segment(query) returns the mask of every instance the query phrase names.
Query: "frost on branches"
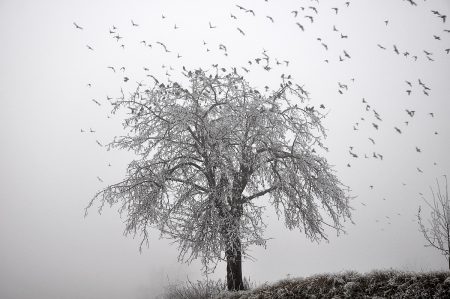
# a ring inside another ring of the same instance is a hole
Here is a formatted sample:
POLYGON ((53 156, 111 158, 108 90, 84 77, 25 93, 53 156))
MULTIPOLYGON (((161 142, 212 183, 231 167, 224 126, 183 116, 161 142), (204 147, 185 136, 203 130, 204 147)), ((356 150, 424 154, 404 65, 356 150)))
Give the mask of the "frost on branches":
POLYGON ((436 180, 437 188, 436 192, 430 187, 432 195, 433 201, 431 202, 424 200, 431 210, 430 218, 428 220, 428 227, 425 226, 421 215, 421 207, 419 207, 417 216, 418 218, 419 230, 423 235, 428 244, 424 246, 432 247, 436 249, 445 256, 448 262, 448 267, 450 271, 450 258, 449 254, 450 244, 450 203, 448 193, 447 177, 445 175, 445 191, 442 190, 438 180, 436 180))
POLYGON ((95 195, 88 208, 97 200, 104 204, 120 204, 122 213, 126 214, 126 233, 142 233, 143 243, 148 241, 147 228, 154 227, 161 231, 162 236, 173 239, 180 247, 180 260, 190 261, 199 257, 207 269, 221 260, 227 261, 227 281, 229 290, 243 289, 241 263, 248 247, 253 244, 265 246, 262 198, 266 194, 278 213, 283 214, 287 229, 298 228, 313 240, 326 239, 324 225, 334 227, 339 233, 343 221, 350 218, 349 198, 345 187, 336 177, 327 161, 316 152, 325 148, 322 143, 326 131, 321 123, 323 115, 313 108, 305 105, 307 94, 299 85, 283 80, 279 89, 268 94, 257 91, 235 72, 225 75, 209 74, 201 70, 184 73, 190 83, 187 88, 178 83, 158 84, 145 90, 141 86, 128 99, 124 96, 113 103, 115 112, 122 107, 132 111, 123 123, 127 136, 116 137, 110 146, 133 151, 140 157, 129 164, 126 177, 123 181, 107 187, 95 195))

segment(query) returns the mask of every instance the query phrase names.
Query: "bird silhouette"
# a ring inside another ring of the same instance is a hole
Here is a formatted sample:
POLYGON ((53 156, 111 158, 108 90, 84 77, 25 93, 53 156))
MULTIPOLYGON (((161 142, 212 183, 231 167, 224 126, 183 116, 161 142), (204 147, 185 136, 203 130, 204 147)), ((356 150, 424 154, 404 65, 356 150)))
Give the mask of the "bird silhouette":
POLYGON ((116 72, 115 68, 112 66, 110 66, 106 67, 110 69, 114 71, 112 72, 116 72))
POLYGON ((297 17, 298 13, 298 11, 294 11, 296 10, 290 12, 294 14, 294 17, 297 17))
POLYGON ((272 17, 270 16, 266 16, 266 18, 268 18, 273 24, 274 22, 274 21, 272 17))
POLYGON ((335 11, 335 14, 338 14, 338 9, 339 8, 335 7, 330 8, 335 11))
POLYGON ((394 127, 396 131, 400 134, 403 132, 399 129, 400 128, 395 127, 394 127))
POLYGON ((247 9, 249 10, 245 10, 245 12, 250 13, 254 16, 255 16, 255 12, 251 9, 247 9))
POLYGON ((73 22, 73 26, 74 25, 76 29, 83 30, 83 27, 79 26, 76 22, 73 22))
POLYGON ((230 13, 230 17, 237 20, 237 17, 235 15, 231 14, 230 13))
POLYGON ((238 27, 237 28, 237 29, 241 34, 245 36, 245 34, 243 30, 238 27))
POLYGON ((406 109, 405 110, 410 117, 413 117, 415 113, 415 111, 406 109))
POLYGON ((103 147, 103 146, 97 139, 96 142, 99 146, 103 147))
POLYGON ((86 46, 89 50, 94 51, 94 50, 91 46, 87 45, 86 46))
POLYGON ((104 182, 103 179, 98 176, 97 175, 97 179, 101 182, 104 182))
POLYGON ((93 99, 91 100, 99 106, 101 106, 101 102, 100 104, 97 100, 93 99))
POLYGON ((350 155, 354 158, 358 158, 358 155, 350 151, 349 150, 350 155))
POLYGON ((157 41, 156 43, 160 45, 164 48, 165 52, 169 53, 171 51, 169 51, 164 43, 157 41))
POLYGON ((218 27, 212 25, 210 21, 209 23, 209 27, 210 29, 214 29, 218 27))
POLYGON ((394 51, 398 56, 400 53, 396 45, 395 44, 393 45, 394 51))
POLYGON ((314 18, 311 16, 307 15, 304 17, 310 19, 311 23, 315 22, 314 21, 314 18))
POLYGON ((318 13, 318 11, 316 7, 310 6, 308 8, 315 12, 317 15, 318 13))
POLYGON ((302 26, 299 22, 296 22, 297 25, 303 32, 304 30, 303 24, 302 26))
POLYGON ((132 26, 136 27, 139 26, 138 24, 134 23, 134 22, 132 19, 131 22, 132 26))
POLYGON ((385 50, 387 49, 383 46, 379 44, 376 45, 381 49, 385 50))

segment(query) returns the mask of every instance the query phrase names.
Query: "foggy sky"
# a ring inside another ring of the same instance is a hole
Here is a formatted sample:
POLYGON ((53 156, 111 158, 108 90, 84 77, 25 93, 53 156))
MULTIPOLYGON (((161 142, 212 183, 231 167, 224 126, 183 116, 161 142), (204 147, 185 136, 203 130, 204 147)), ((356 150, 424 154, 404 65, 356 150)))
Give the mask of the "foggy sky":
MULTIPOLYGON (((252 247, 250 254, 256 259, 244 261, 243 274, 258 283, 275 281, 282 278, 348 270, 367 271, 389 268, 414 271, 446 269, 446 260, 436 250, 424 247, 425 241, 418 231, 415 215, 419 205, 425 206, 419 193, 430 199, 429 185, 435 187, 435 180, 450 172, 449 94, 450 58, 443 49, 450 48, 450 26, 430 12, 436 10, 450 16, 449 1, 418 1, 414 8, 405 1, 352 1, 348 9, 343 1, 234 1, 75 1, 0 1, 0 138, 0 298, 151 298, 170 282, 203 279, 198 261, 189 265, 177 263, 178 250, 169 240, 160 240, 158 232, 153 232, 149 247, 139 253, 140 237, 123 236, 124 224, 117 212, 118 207, 106 207, 99 216, 95 206, 84 219, 84 209, 93 195, 103 187, 124 178, 126 165, 134 156, 130 153, 107 151, 96 144, 96 140, 105 144, 121 132, 120 117, 106 118, 110 110, 105 96, 118 97, 121 88, 132 91, 138 81, 148 81, 142 67, 148 67, 153 75, 163 78, 167 68, 175 78, 182 67, 209 69, 214 62, 228 68, 245 66, 252 69, 246 77, 256 87, 278 87, 281 73, 289 74, 310 93, 310 105, 326 107, 327 146, 330 150, 326 157, 344 184, 351 188, 354 224, 346 223, 346 234, 338 236, 328 230, 330 242, 312 243, 300 232, 287 230, 269 207, 267 211, 267 248, 252 247), (260 56, 264 48, 273 60, 289 60, 289 67, 275 65, 270 72, 246 62, 260 56), (107 31, 114 25, 124 39, 117 43, 107 31), (423 94, 418 78, 431 88, 429 97, 423 94), (235 4, 254 9, 256 16, 240 11, 235 4), (363 157, 374 152, 382 154, 383 160, 363 157), (289 11, 300 10, 300 5, 306 8, 296 19, 289 11), (348 85, 348 90, 338 94, 338 82, 348 85), (171 52, 166 54, 156 41, 164 42, 171 52), (345 48, 352 58, 339 62, 345 48), (360 156, 356 159, 349 155, 349 145, 360 156), (429 61, 422 50, 432 52, 434 61, 429 61), (228 57, 218 47, 221 43, 227 46, 228 57), (405 92, 409 87, 404 80, 413 84, 410 97, 405 92), (380 114, 382 121, 375 120, 372 108, 380 114), (304 33, 294 23, 298 21, 305 25, 304 33), (141 39, 151 43, 153 48, 142 46, 141 39), (302 16, 315 15, 314 24, 302 16), (307 7, 312 5, 319 10, 318 16, 307 7), (417 111, 412 119, 404 109, 417 111), (393 53, 394 44, 400 49, 401 55, 393 53), (84 30, 76 30, 73 21, 82 26, 84 30), (127 67, 123 76, 118 70, 122 66, 127 67), (368 112, 362 98, 372 106, 368 112), (237 26, 245 31, 245 37, 236 30, 237 26), (326 51, 317 37, 329 46, 326 51), (402 135, 395 132, 394 125, 402 130, 402 135), (339 7, 339 14, 335 14, 331 7, 339 7), (128 83, 123 82, 124 75, 131 77, 128 83), (114 66, 117 70, 114 74, 107 66, 114 66), (378 131, 372 126, 372 122, 379 124, 378 131), (273 25, 265 16, 273 16, 273 25), (99 101, 102 105, 98 107, 91 99, 99 101), (210 30, 208 22, 218 27, 210 30), (359 131, 352 129, 359 121, 359 131), (131 19, 140 26, 132 27, 131 19), (404 58, 405 50, 412 54, 404 58), (230 12, 239 19, 231 19, 230 12), (333 24, 340 32, 333 32, 333 24)), ((225 278, 225 265, 220 264, 211 278, 225 278)))

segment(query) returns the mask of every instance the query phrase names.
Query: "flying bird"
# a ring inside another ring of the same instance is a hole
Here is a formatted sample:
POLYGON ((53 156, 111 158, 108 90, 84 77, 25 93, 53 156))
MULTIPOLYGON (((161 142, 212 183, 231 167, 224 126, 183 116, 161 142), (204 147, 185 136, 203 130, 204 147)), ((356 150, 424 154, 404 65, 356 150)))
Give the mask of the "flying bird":
POLYGON ((296 22, 296 23, 301 30, 304 31, 304 29, 303 25, 302 25, 298 22, 296 22))
POLYGON ((89 50, 94 51, 94 50, 91 46, 87 45, 86 46, 89 50))
POLYGON ((398 56, 400 53, 396 45, 395 44, 393 45, 394 51, 398 56))
POLYGON ((309 18, 312 24, 314 22, 314 18, 312 16, 306 15, 305 18, 309 18))
POLYGON ((253 14, 253 16, 255 16, 255 12, 251 9, 247 9, 249 10, 245 10, 245 12, 253 14))
POLYGON ((99 106, 101 106, 101 102, 100 104, 97 100, 93 99, 91 100, 99 106))
POLYGON ((83 29, 83 27, 79 26, 77 23, 73 22, 74 25, 76 29, 84 30, 83 29))
POLYGON ((131 22, 132 26, 136 27, 139 26, 138 24, 134 23, 134 22, 132 19, 131 22))
POLYGON ((97 178, 100 182, 103 182, 102 177, 101 179, 98 175, 97 178))
POLYGON ((309 6, 309 9, 313 10, 317 15, 318 13, 317 8, 312 6, 309 6))
POLYGON ((210 21, 209 23, 209 28, 212 29, 217 28, 217 26, 213 26, 210 21))
POLYGON ((171 51, 169 51, 164 43, 157 41, 156 43, 160 45, 164 48, 165 52, 169 53, 171 51))
POLYGON ((245 34, 243 30, 238 27, 237 28, 237 29, 241 34, 245 36, 245 34))
POLYGON ((412 116, 413 118, 415 111, 406 109, 405 110, 411 118, 412 116))

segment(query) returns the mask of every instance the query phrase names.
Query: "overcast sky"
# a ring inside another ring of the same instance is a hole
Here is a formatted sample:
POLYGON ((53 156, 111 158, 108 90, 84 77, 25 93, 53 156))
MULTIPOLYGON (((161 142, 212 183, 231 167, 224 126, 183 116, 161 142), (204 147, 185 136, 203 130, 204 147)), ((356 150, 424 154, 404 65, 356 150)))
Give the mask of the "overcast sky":
MULTIPOLYGON (((343 182, 352 189, 353 224, 346 223, 347 234, 337 237, 329 230, 330 243, 313 244, 300 232, 286 230, 271 210, 267 210, 268 248, 251 248, 254 261, 246 260, 243 267, 244 275, 256 282, 272 282, 285 277, 348 270, 367 271, 390 268, 415 271, 446 269, 446 259, 433 249, 427 248, 415 221, 418 206, 423 204, 420 193, 430 199, 430 186, 450 170, 450 128, 449 123, 450 55, 444 51, 450 47, 450 24, 430 10, 450 16, 450 1, 416 0, 417 7, 401 0, 367 1, 327 1, 244 1, 51 1, 1 0, 0 5, 0 166, 0 298, 151 298, 168 282, 202 279, 199 263, 177 264, 177 248, 154 232, 149 245, 140 255, 138 250, 140 238, 123 237, 124 224, 115 206, 98 215, 94 207, 84 219, 84 209, 93 195, 103 187, 124 178, 126 165, 133 157, 130 153, 107 151, 95 142, 105 144, 121 132, 120 117, 107 117, 110 111, 106 98, 120 96, 120 88, 132 91, 139 82, 152 83, 143 68, 165 81, 167 71, 174 81, 183 67, 210 69, 214 62, 229 69, 234 65, 256 88, 279 87, 281 74, 291 75, 294 81, 310 92, 310 105, 325 105, 328 152, 326 156, 343 182), (270 72, 254 61, 265 51, 271 57, 270 72), (237 4, 254 11, 255 16, 238 8, 237 4), (348 153, 351 145, 358 158, 354 158, 348 153), (156 42, 165 43, 169 54, 156 42), (225 44, 227 55, 218 47, 225 44), (412 118, 405 109, 416 112, 412 118), (124 37, 116 42, 115 34, 124 37), (73 21, 84 29, 76 29, 73 21), (374 109, 382 120, 376 119, 374 109), (313 24, 306 16, 313 16, 313 24), (241 67, 249 69, 248 75, 241 67)), ((220 264, 212 278, 225 278, 224 265, 220 264)))

